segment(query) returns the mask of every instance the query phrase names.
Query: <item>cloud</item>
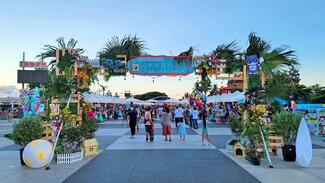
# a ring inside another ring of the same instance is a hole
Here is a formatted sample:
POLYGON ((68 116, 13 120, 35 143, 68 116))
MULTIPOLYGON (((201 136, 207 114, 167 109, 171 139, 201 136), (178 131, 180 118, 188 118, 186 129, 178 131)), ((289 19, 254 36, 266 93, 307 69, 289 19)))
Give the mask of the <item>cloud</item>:
POLYGON ((0 86, 0 97, 19 97, 19 90, 13 85, 9 85, 11 86, 0 86))

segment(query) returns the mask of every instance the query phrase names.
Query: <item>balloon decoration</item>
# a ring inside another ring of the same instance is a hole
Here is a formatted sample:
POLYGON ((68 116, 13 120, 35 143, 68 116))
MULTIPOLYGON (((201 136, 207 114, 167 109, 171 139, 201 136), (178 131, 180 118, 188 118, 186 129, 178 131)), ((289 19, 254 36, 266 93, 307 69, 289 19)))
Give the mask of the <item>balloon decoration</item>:
POLYGON ((50 144, 47 140, 37 139, 39 140, 35 140, 27 144, 23 152, 23 160, 28 167, 33 168, 41 168, 47 165, 50 159, 51 153, 53 148, 51 142, 50 144))
POLYGON ((44 112, 45 108, 45 105, 41 103, 41 100, 40 93, 44 91, 44 88, 40 88, 36 87, 32 90, 28 89, 23 89, 22 91, 23 99, 23 115, 24 117, 28 117, 31 115, 37 115, 41 112, 44 112))
POLYGON ((200 109, 204 108, 203 107, 203 105, 205 105, 207 101, 207 97, 202 93, 200 92, 198 93, 194 96, 189 96, 189 101, 190 105, 198 107, 200 109))

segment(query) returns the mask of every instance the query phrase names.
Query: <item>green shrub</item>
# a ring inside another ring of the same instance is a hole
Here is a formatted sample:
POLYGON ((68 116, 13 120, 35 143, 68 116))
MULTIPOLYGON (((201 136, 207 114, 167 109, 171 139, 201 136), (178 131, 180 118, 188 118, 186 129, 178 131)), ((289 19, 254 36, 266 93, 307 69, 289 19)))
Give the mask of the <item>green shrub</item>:
POLYGON ((244 126, 243 122, 240 119, 232 118, 230 120, 230 125, 231 131, 236 135, 234 136, 239 137, 243 131, 244 130, 244 126))
POLYGON ((28 118, 23 118, 18 122, 13 125, 13 132, 12 137, 14 142, 22 147, 26 146, 28 143, 34 140, 39 139, 42 137, 43 129, 41 126, 41 122, 40 118, 36 117, 32 117, 28 118))
POLYGON ((272 130, 276 132, 279 135, 283 137, 284 143, 286 145, 294 145, 296 140, 297 132, 300 121, 302 117, 301 114, 294 113, 290 112, 280 111, 282 112, 278 112, 272 116, 272 130))

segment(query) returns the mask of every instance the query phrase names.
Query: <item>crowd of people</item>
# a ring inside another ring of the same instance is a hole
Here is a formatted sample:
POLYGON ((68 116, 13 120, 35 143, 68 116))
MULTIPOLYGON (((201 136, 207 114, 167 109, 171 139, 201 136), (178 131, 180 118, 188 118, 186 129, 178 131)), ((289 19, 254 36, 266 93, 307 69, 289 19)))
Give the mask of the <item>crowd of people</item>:
POLYGON ((202 137, 202 144, 205 145, 205 140, 210 144, 208 135, 207 122, 210 120, 215 120, 221 122, 228 122, 230 117, 241 117, 240 106, 236 105, 205 105, 200 109, 195 106, 185 106, 181 105, 169 106, 166 105, 162 106, 152 106, 144 107, 131 104, 130 108, 127 111, 126 115, 129 122, 131 133, 131 138, 134 138, 138 124, 142 122, 144 123, 146 134, 146 142, 154 143, 154 130, 155 120, 159 119, 162 126, 162 133, 165 141, 172 141, 171 136, 172 132, 172 121, 175 121, 175 126, 178 131, 178 134, 181 140, 185 140, 186 136, 186 126, 195 129, 200 129, 202 137), (200 119, 201 123, 198 123, 200 119))
POLYGON ((172 141, 172 122, 175 121, 175 126, 178 131, 178 134, 181 140, 185 140, 186 136, 186 126, 195 129, 200 129, 202 137, 202 144, 205 145, 205 139, 210 144, 208 135, 207 122, 210 121, 214 121, 224 123, 229 121, 230 117, 236 117, 240 118, 241 114, 241 107, 236 104, 227 103, 222 105, 221 104, 211 105, 203 105, 200 110, 197 106, 187 105, 166 105, 160 106, 156 105, 150 106, 143 106, 130 103, 129 105, 123 104, 114 104, 97 106, 97 107, 93 109, 93 117, 99 121, 112 119, 116 120, 122 118, 123 122, 130 127, 131 134, 131 138, 134 138, 137 130, 139 129, 138 124, 143 123, 145 128, 146 136, 146 142, 150 143, 154 143, 154 127, 157 123, 154 121, 159 121, 162 126, 162 132, 165 141, 172 141))

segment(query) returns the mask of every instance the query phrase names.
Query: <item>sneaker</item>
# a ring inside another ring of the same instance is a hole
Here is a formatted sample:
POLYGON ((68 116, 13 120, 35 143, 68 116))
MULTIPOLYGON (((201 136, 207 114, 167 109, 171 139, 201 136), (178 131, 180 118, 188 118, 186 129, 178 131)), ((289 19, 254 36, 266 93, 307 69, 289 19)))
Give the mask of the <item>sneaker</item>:
POLYGON ((169 143, 170 142, 173 140, 169 139, 169 143))

